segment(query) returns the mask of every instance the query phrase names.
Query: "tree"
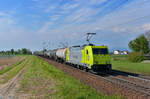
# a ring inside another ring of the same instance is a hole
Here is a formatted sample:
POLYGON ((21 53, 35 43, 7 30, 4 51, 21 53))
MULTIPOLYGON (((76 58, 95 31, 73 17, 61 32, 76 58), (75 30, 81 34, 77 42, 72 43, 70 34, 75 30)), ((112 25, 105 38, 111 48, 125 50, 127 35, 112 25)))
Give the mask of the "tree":
POLYGON ((24 48, 23 48, 21 49, 20 49, 16 51, 13 49, 6 51, 0 51, 0 54, 7 55, 8 55, 15 54, 13 55, 22 54, 26 54, 31 55, 32 53, 33 52, 28 49, 24 48))
POLYGON ((27 49, 26 48, 22 48, 21 53, 22 54, 27 54, 27 49))
POLYGON ((29 49, 23 48, 22 47, 21 54, 32 54, 32 53, 29 49))
POLYGON ((7 55, 10 55, 11 53, 11 51, 7 50, 9 51, 5 51, 6 56, 7 55))
POLYGON ((11 49, 11 54, 14 54, 14 49, 11 49))
POLYGON ((130 41, 128 45, 129 45, 129 49, 130 48, 135 52, 140 52, 144 54, 147 54, 149 51, 149 43, 147 39, 144 35, 141 35, 135 39, 131 41, 130 41))
POLYGON ((22 54, 22 51, 20 49, 15 53, 22 54))

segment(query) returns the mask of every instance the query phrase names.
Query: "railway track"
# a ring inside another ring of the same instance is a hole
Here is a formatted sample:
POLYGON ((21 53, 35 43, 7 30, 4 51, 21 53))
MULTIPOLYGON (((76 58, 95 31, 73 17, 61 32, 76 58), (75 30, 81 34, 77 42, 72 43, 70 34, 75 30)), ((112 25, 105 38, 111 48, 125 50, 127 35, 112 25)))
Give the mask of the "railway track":
POLYGON ((108 88, 104 87, 104 85, 107 86, 113 85, 112 89, 113 88, 115 88, 114 85, 117 88, 121 88, 122 91, 120 91, 123 96, 124 96, 131 97, 126 99, 150 99, 150 87, 140 82, 136 82, 132 80, 126 79, 124 78, 132 78, 140 80, 144 82, 144 83, 148 82, 150 83, 149 77, 146 78, 143 74, 143 76, 141 75, 130 73, 122 72, 118 72, 113 70, 110 72, 104 72, 98 73, 92 72, 87 72, 73 67, 68 65, 62 64, 60 64, 54 61, 50 61, 51 64, 55 66, 60 68, 65 72, 74 76, 85 83, 85 81, 87 85, 88 84, 87 81, 91 83, 89 84, 94 88, 100 90, 101 90, 102 87, 106 88, 106 90, 109 90, 109 86, 108 88), (125 92, 127 91, 127 93, 122 93, 123 90, 127 90, 125 92), (77 76, 80 74, 81 74, 84 78, 77 76), (102 83, 101 80, 104 80, 105 83, 102 83), (134 96, 127 96, 129 95, 133 94, 132 95, 134 96), (121 78, 118 76, 122 76, 121 78), (72 73, 73 71, 74 73, 74 74, 72 73), (87 76, 87 78, 85 78, 86 76, 87 76), (93 81, 94 85, 92 83, 93 81), (85 76, 82 75, 87 75, 85 76), (91 81, 88 81, 89 80, 91 81))
POLYGON ((124 72, 119 71, 119 72, 115 70, 113 70, 109 73, 119 75, 123 75, 129 78, 131 78, 137 81, 142 82, 143 82, 143 84, 145 83, 149 84, 150 87, 150 77, 148 76, 143 75, 139 74, 132 73, 124 72))
POLYGON ((143 75, 139 75, 138 77, 146 81, 150 81, 150 77, 143 75))
POLYGON ((106 80, 113 83, 125 88, 130 89, 128 90, 133 90, 137 92, 143 93, 145 95, 150 97, 150 88, 149 86, 145 86, 144 82, 145 83, 149 83, 150 85, 150 77, 143 75, 131 73, 123 72, 120 71, 120 72, 113 70, 109 72, 103 72, 102 74, 106 76, 104 77, 103 77, 99 75, 97 76, 100 77, 101 77, 106 80), (129 80, 122 78, 116 76, 119 75, 123 77, 124 74, 124 77, 133 78, 135 80, 141 81, 142 82, 138 82, 132 81, 132 79, 129 80))
POLYGON ((111 73, 119 74, 129 76, 127 77, 131 77, 145 80, 146 81, 150 81, 150 76, 148 76, 140 74, 133 73, 127 72, 116 70, 112 70, 111 73))
POLYGON ((137 92, 141 93, 146 96, 150 97, 150 87, 137 83, 130 80, 128 80, 114 76, 106 74, 107 75, 109 75, 104 77, 97 75, 97 77, 100 77, 108 81, 118 85, 121 87, 127 88, 127 89, 132 91, 133 90, 137 92))
MULTIPOLYGON (((135 91, 144 95, 145 96, 150 98, 150 88, 149 86, 145 86, 145 85, 134 82, 130 80, 125 80, 127 79, 120 78, 116 76, 112 76, 116 74, 121 75, 122 73, 121 74, 117 72, 112 71, 110 72, 102 72, 98 73, 94 72, 88 72, 81 70, 79 71, 84 72, 89 74, 93 76, 97 76, 95 77, 101 78, 107 81, 117 85, 123 88, 125 88, 129 90, 130 91, 135 91), (111 73, 113 72, 114 74, 111 73)), ((150 82, 150 80, 146 78, 145 78, 144 74, 141 78, 141 76, 137 77, 135 76, 131 73, 133 75, 129 75, 128 73, 128 77, 130 77, 146 81, 150 82)), ((125 72, 124 75, 127 75, 125 72)))
MULTIPOLYGON (((121 87, 125 88, 131 91, 135 91, 141 93, 146 96, 149 97, 150 97, 150 87, 146 86, 142 84, 137 83, 130 80, 125 80, 127 79, 120 78, 116 76, 112 76, 116 74, 118 75, 122 75, 123 73, 114 72, 113 70, 110 72, 102 72, 98 73, 94 72, 88 72, 81 70, 79 71, 86 73, 87 73, 93 76, 95 76, 99 78, 101 78, 105 80, 120 86, 121 87)), ((133 78, 139 79, 150 83, 150 81, 148 77, 146 78, 143 74, 143 76, 141 75, 137 77, 136 75, 138 74, 129 73, 131 74, 127 73, 124 73, 124 75, 128 75, 128 77, 133 78)), ((77 69, 76 67, 75 69, 77 69)))

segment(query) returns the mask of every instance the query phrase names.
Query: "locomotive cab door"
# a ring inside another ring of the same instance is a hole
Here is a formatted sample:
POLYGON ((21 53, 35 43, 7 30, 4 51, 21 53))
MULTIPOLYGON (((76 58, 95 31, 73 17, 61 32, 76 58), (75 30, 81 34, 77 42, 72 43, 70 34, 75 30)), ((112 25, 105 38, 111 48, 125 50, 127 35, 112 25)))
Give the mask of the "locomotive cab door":
POLYGON ((90 68, 90 52, 87 47, 85 50, 85 63, 86 67, 90 68))

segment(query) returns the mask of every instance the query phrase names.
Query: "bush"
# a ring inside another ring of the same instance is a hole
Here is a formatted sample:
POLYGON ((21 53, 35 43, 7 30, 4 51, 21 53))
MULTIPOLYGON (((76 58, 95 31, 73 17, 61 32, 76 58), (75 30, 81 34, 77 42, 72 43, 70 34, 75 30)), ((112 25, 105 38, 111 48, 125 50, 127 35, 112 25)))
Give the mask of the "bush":
POLYGON ((115 58, 112 58, 113 61, 117 61, 121 59, 117 58, 113 57, 115 58))
POLYGON ((129 54, 128 59, 129 61, 134 62, 139 62, 143 61, 145 57, 144 56, 142 53, 134 52, 133 52, 129 54))

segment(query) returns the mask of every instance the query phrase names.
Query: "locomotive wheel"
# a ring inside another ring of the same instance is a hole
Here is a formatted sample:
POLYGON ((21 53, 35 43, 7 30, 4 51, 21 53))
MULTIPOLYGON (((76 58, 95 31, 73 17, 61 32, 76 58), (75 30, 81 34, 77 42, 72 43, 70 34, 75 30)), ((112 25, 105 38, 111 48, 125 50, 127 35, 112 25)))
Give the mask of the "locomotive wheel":
POLYGON ((80 69, 83 70, 84 69, 83 66, 80 66, 80 69))
POLYGON ((86 70, 85 68, 86 72, 89 72, 89 70, 86 66, 86 70))

